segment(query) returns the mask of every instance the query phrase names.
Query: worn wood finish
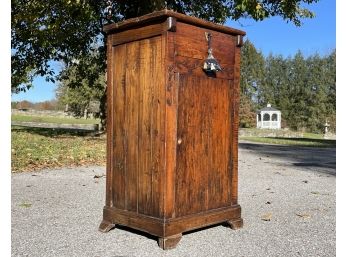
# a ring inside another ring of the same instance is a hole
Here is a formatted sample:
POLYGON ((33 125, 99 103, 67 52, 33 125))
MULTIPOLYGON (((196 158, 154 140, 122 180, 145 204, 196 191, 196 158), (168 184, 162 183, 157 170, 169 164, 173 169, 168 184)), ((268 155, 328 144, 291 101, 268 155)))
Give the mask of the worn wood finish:
POLYGON ((242 227, 241 209, 238 203, 238 138, 239 76, 240 50, 237 45, 243 32, 165 10, 142 17, 106 26, 104 30, 108 32, 108 94, 107 159, 106 199, 100 231, 107 232, 117 224, 128 226, 158 236, 161 249, 173 249, 179 241, 183 232, 214 224, 226 222, 233 228, 242 227), (224 70, 213 76, 204 73, 202 66, 207 54, 207 43, 204 32, 211 32, 213 54, 224 70))
POLYGON ((232 226, 231 222, 240 222, 241 210, 239 205, 230 206, 206 211, 169 219, 165 219, 137 213, 112 207, 104 207, 103 214, 107 219, 101 223, 99 230, 103 232, 109 231, 115 224, 120 224, 140 230, 157 236, 161 238, 173 236, 185 232, 202 227, 225 222, 229 223, 232 226), (106 227, 111 228, 106 230, 106 227))
POLYGON ((175 207, 177 215, 182 216, 212 209, 224 207, 230 205, 231 171, 232 167, 229 167, 230 159, 232 155, 230 146, 232 142, 229 134, 232 129, 232 120, 229 114, 230 97, 229 92, 233 85, 230 80, 182 75, 180 78, 178 120, 178 137, 177 158, 175 207))
POLYGON ((152 24, 142 27, 124 31, 120 32, 119 33, 110 35, 111 39, 112 45, 116 45, 123 44, 125 43, 143 39, 152 37, 160 35, 165 32, 168 31, 175 31, 176 29, 176 22, 175 18, 169 17, 164 21, 160 23, 152 24))
POLYGON ((183 234, 178 234, 176 235, 167 237, 159 238, 158 241, 159 247, 160 247, 164 250, 174 249, 181 239, 182 235, 183 234))
MULTIPOLYGON (((231 111, 233 115, 233 123, 232 136, 233 140, 232 149, 232 164, 233 168, 232 177, 232 204, 237 204, 238 200, 238 139, 239 117, 239 104, 240 86, 239 88, 240 82, 240 47, 235 48, 235 54, 234 58, 235 62, 234 69, 235 78, 234 76, 233 97, 232 95, 233 103, 233 107, 231 111)), ((234 39, 237 41, 237 38, 234 39)))
POLYGON ((227 222, 233 230, 235 230, 239 229, 243 227, 243 219, 234 219, 236 220, 231 220, 227 222))

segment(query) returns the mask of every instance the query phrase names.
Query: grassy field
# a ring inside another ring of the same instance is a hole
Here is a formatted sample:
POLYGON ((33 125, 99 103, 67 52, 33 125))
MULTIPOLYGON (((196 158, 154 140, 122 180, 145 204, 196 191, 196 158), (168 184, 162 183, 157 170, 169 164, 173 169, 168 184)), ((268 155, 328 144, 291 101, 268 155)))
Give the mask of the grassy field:
POLYGON ((52 168, 64 166, 97 165, 105 165, 106 155, 106 142, 105 135, 101 136, 93 136, 87 132, 80 132, 71 130, 36 128, 27 128, 12 126, 11 141, 11 164, 12 172, 27 171, 33 171, 45 168, 52 168))
POLYGON ((94 119, 74 118, 69 118, 45 116, 41 116, 21 115, 16 114, 11 116, 11 121, 29 122, 48 123, 54 123, 75 124, 97 124, 101 121, 98 119, 94 119))

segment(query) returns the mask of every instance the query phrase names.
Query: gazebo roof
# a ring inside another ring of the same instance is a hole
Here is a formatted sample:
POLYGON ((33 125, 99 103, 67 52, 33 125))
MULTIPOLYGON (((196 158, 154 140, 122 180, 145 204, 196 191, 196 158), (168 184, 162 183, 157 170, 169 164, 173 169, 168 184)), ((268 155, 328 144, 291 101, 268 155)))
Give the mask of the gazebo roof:
POLYGON ((267 107, 265 107, 257 111, 259 112, 256 113, 259 113, 265 111, 280 111, 277 109, 272 107, 271 104, 267 104, 267 107))

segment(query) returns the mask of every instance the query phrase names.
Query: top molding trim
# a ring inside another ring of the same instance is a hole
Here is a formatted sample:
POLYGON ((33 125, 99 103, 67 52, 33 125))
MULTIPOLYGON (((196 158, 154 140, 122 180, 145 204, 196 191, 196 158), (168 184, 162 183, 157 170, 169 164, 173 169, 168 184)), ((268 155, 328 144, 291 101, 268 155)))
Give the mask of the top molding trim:
POLYGON ((108 34, 133 28, 142 26, 156 21, 165 19, 169 17, 172 17, 179 21, 212 30, 222 32, 227 34, 244 36, 246 33, 243 31, 229 27, 221 25, 201 19, 194 17, 175 12, 171 10, 164 9, 160 11, 156 11, 142 16, 125 20, 120 22, 106 25, 103 27, 103 31, 108 34))

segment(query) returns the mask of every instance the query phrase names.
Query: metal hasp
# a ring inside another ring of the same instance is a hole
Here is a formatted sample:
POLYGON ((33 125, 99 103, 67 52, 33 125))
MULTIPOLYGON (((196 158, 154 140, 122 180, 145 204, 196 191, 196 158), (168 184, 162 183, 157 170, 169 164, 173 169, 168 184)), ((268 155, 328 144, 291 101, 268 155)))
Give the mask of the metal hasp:
POLYGON ((204 63, 203 68, 204 71, 209 74, 217 72, 222 70, 221 66, 219 64, 212 54, 211 41, 212 36, 211 33, 207 32, 205 32, 205 35, 208 42, 208 56, 204 63))

